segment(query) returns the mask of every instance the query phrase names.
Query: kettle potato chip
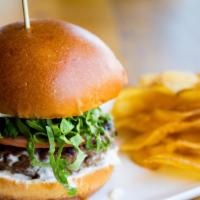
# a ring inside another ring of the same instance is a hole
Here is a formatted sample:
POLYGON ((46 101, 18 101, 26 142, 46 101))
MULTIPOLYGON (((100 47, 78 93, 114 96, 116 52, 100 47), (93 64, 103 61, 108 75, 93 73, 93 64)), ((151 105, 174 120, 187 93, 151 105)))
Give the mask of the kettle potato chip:
POLYGON ((174 73, 174 75, 172 72, 154 76, 147 76, 149 79, 143 79, 138 86, 125 89, 116 100, 112 112, 121 143, 121 151, 127 154, 132 160, 140 165, 153 169, 157 169, 165 166, 169 166, 172 168, 177 168, 188 171, 192 170, 198 175, 200 171, 200 76, 192 74, 174 73), (188 77, 186 83, 184 77, 188 77))
POLYGON ((175 154, 159 154, 161 155, 156 155, 148 158, 144 160, 145 165, 149 165, 151 168, 151 165, 155 166, 156 164, 159 165, 170 165, 170 166, 186 170, 193 170, 197 172, 198 174, 200 171, 200 159, 196 159, 189 157, 184 156, 175 154))

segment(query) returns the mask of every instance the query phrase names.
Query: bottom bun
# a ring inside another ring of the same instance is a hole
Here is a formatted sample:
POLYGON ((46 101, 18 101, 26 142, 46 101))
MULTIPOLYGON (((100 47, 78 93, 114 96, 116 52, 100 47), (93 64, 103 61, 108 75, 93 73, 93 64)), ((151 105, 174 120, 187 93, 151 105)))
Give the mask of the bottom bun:
POLYGON ((57 200, 80 199, 80 200, 85 198, 89 196, 103 186, 110 177, 112 173, 113 169, 112 165, 104 167, 100 168, 99 168, 92 172, 88 174, 73 179, 73 180, 76 185, 78 192, 77 191, 77 196, 74 198, 69 198, 66 191, 63 187, 62 185, 57 182, 47 183, 49 182, 36 182, 25 184, 27 183, 23 182, 11 180, 4 178, 0 178, 0 200, 57 200))

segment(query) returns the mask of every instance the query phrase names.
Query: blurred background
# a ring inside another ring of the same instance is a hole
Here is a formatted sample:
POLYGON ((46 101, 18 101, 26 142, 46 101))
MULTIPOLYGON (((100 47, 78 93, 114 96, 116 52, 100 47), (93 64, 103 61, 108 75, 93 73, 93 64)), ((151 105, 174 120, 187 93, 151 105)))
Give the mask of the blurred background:
MULTIPOLYGON (((128 70, 130 83, 135 82, 140 75, 144 73, 178 69, 187 70, 200 71, 200 10, 200 0, 29 0, 30 18, 54 18, 69 21, 84 27, 96 34, 106 42, 113 50, 128 70)), ((0 25, 4 25, 8 23, 23 19, 22 15, 21 0, 0 0, 0 25)))

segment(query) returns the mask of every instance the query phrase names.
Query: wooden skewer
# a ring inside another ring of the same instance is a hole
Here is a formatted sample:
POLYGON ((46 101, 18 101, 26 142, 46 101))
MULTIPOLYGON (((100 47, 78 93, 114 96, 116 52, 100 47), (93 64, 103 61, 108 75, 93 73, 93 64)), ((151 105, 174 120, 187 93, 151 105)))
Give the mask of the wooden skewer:
POLYGON ((22 0, 23 11, 24 21, 25 28, 26 30, 30 29, 30 20, 29 15, 28 4, 28 0, 22 0))

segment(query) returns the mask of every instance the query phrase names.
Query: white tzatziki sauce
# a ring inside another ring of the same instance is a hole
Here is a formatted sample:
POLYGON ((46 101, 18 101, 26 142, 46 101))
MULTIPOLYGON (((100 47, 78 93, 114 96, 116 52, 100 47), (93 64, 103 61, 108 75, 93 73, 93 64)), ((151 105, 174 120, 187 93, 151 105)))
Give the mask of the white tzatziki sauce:
MULTIPOLYGON (((27 184, 32 183, 38 183, 43 182, 41 183, 50 182, 56 182, 56 178, 55 178, 52 170, 51 167, 34 167, 37 172, 40 176, 38 179, 29 179, 31 178, 27 176, 22 174, 16 173, 10 173, 12 172, 6 170, 0 171, 0 178, 4 178, 16 181, 17 182, 23 182, 27 184)), ((111 165, 116 165, 120 163, 119 156, 118 158, 117 151, 118 149, 115 147, 108 150, 105 153, 101 153, 101 156, 97 163, 94 164, 88 167, 82 167, 78 172, 74 172, 69 178, 69 180, 83 176, 88 174, 94 171, 100 169, 98 168, 105 167, 111 165)), ((16 162, 18 159, 18 157, 14 155, 9 155, 9 159, 11 163, 16 162)))

